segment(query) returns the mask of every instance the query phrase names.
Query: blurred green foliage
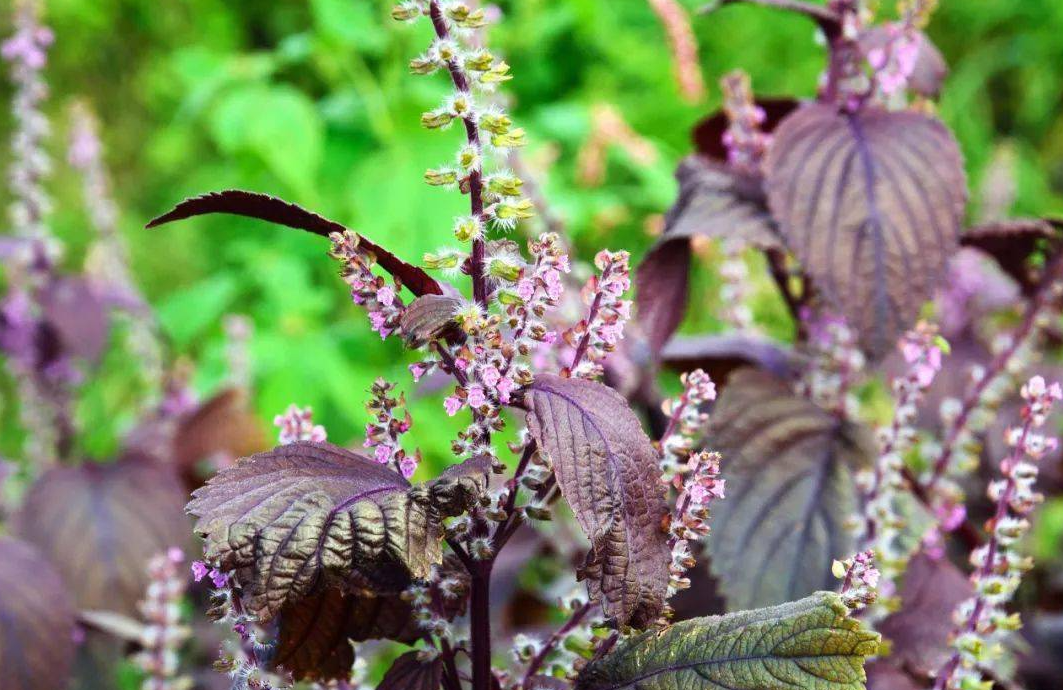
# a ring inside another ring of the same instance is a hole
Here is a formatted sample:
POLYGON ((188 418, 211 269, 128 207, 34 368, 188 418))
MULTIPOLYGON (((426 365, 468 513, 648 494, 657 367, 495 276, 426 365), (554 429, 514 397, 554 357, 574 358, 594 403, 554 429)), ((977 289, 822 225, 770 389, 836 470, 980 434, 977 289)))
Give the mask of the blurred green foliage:
MULTIPOLYGON (((264 224, 224 217, 195 220, 151 232, 143 222, 190 194, 235 187, 274 193, 350 225, 410 260, 448 241, 452 215, 462 210, 462 197, 424 186, 423 170, 453 157, 459 134, 421 131, 418 115, 439 103, 449 89, 445 78, 409 76, 406 63, 428 44, 427 27, 395 25, 387 0, 277 0, 270 2, 207 0, 49 0, 46 19, 58 34, 48 71, 53 90, 55 226, 75 266, 90 240, 76 174, 61 162, 71 101, 84 97, 97 109, 136 274, 157 310, 172 351, 197 362, 196 388, 207 394, 224 376, 222 315, 247 313, 256 325, 252 349, 256 409, 264 423, 291 402, 312 406, 337 442, 358 437, 364 425, 364 393, 376 375, 398 380, 407 391, 406 356, 397 342, 382 343, 351 303, 321 240, 264 224)), ((719 105, 718 77, 737 66, 748 70, 758 93, 811 96, 825 59, 810 22, 759 8, 734 6, 693 20, 709 92, 703 103, 689 104, 679 96, 664 30, 645 0, 514 0, 499 3, 506 19, 488 32, 491 46, 511 63, 515 78, 506 88, 517 122, 530 132, 527 159, 535 169, 549 163, 543 187, 584 259, 601 246, 629 249, 638 258, 652 240, 646 223, 673 200, 673 166, 690 148, 689 127, 719 105), (614 103, 634 130, 657 147, 657 161, 647 166, 612 148, 604 184, 590 187, 577 181, 577 154, 590 133, 592 107, 614 103)), ((939 110, 960 139, 974 190, 1002 149, 1014 152, 1017 165, 1016 213, 1063 213, 1063 4, 1055 0, 943 0, 929 30, 953 68, 939 110)), ((130 363, 115 354, 104 360, 102 381, 88 385, 80 409, 87 453, 106 457, 136 412, 130 363)), ((414 437, 432 457, 441 458, 459 423, 445 418, 435 399, 413 399, 414 437)), ((714 329, 713 272, 699 269, 696 279, 706 303, 693 309, 689 330, 714 329)), ((790 328, 766 282, 754 309, 782 337, 790 328)), ((4 402, 0 451, 16 456, 15 413, 4 402)), ((11 131, 7 112, 0 116, 0 133, 11 131)))

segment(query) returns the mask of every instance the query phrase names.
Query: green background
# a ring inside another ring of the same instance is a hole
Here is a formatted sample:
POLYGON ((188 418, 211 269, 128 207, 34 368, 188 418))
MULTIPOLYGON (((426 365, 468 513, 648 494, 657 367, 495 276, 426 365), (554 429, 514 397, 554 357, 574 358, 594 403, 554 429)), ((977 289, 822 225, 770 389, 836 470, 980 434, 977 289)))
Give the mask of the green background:
MULTIPOLYGON (((235 187, 274 193, 347 224, 411 260, 449 241, 451 217, 463 209, 460 195, 426 187, 421 180, 424 169, 450 160, 459 143, 457 131, 427 132, 418 127, 419 113, 437 105, 449 90, 444 76, 412 77, 405 65, 429 43, 428 27, 400 25, 389 19, 391 2, 359 0, 250 1, 51 0, 46 17, 58 36, 47 72, 52 90, 55 213, 51 223, 67 244, 69 264, 77 267, 90 238, 77 174, 65 165, 64 145, 72 100, 86 98, 101 117, 107 158, 136 275, 159 315, 172 352, 197 362, 196 386, 204 395, 216 388, 225 372, 222 315, 239 312, 253 318, 254 406, 264 424, 289 403, 310 404, 335 441, 353 440, 365 426, 364 391, 380 374, 409 386, 400 344, 380 341, 347 296, 320 239, 228 216, 194 220, 153 232, 142 229, 145 221, 190 194, 235 187)), ((687 104, 678 94, 664 29, 644 0, 524 0, 500 3, 505 20, 489 32, 490 45, 510 62, 515 79, 506 86, 515 120, 529 132, 528 161, 553 160, 543 185, 585 260, 600 246, 629 249, 638 258, 653 239, 645 228, 674 198, 674 163, 690 149, 689 127, 719 104, 718 78, 738 66, 750 72, 757 93, 811 96, 825 59, 809 21, 759 8, 733 7, 693 19, 708 91, 703 103, 687 104), (590 188, 577 182, 576 157, 590 130, 592 106, 610 103, 659 151, 655 164, 640 164, 613 147, 604 184, 590 188)), ((943 0, 928 30, 952 66, 939 113, 955 131, 965 154, 977 213, 979 185, 988 166, 1010 150, 1017 164, 1016 214, 1063 213, 1063 39, 1063 4, 1052 0, 943 0)), ((122 351, 115 348, 81 398, 84 453, 104 459, 137 413, 135 379, 122 351)), ((436 398, 414 400, 414 438, 436 459, 444 452, 459 422, 444 422, 436 398)), ((713 271, 702 268, 696 278, 704 305, 695 310, 687 330, 716 329, 713 271)), ((755 301, 756 312, 772 331, 787 333, 780 306, 767 288, 755 301)), ((19 445, 7 381, 0 451, 16 456, 19 445)), ((0 116, 0 132, 11 131, 7 112, 0 116)))

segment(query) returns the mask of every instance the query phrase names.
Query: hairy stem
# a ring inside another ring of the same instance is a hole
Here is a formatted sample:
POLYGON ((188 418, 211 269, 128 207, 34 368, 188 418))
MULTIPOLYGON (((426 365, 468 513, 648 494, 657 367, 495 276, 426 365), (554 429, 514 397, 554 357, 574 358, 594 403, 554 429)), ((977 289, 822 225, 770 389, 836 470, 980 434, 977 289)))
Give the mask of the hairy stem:
POLYGON ((475 563, 471 573, 470 619, 471 639, 472 684, 473 690, 491 690, 492 685, 490 605, 490 582, 493 558, 475 563))
MULTIPOLYGON (((484 272, 485 242, 482 236, 473 239, 470 261, 470 272, 473 284, 473 295, 476 302, 485 310, 488 306, 486 283, 484 272)), ((482 182, 482 162, 470 170, 468 181, 470 200, 471 215, 483 226, 486 219, 483 205, 482 182)), ((468 76, 456 59, 450 59, 447 64, 453 85, 461 93, 471 98, 468 76)), ((441 40, 448 40, 450 35, 438 1, 430 0, 429 6, 432 23, 437 37, 441 40)), ((473 115, 468 114, 463 119, 468 144, 482 154, 479 128, 473 115)))
POLYGON ((591 602, 587 602, 575 610, 567 621, 547 639, 542 648, 530 661, 523 676, 522 687, 529 687, 530 679, 538 672, 551 652, 561 643, 565 636, 578 625, 594 606, 591 602))

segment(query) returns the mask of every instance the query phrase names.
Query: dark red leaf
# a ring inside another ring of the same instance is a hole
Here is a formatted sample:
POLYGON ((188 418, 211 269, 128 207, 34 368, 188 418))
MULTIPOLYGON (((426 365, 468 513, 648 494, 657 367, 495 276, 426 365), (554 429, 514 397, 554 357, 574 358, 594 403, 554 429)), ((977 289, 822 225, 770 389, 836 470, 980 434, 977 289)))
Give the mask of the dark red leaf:
POLYGON ((1004 271, 1017 281, 1025 295, 1033 294, 1039 288, 1041 276, 1030 260, 1039 252, 1055 256, 1063 243, 1063 220, 1055 219, 1021 218, 994 222, 970 228, 961 235, 961 243, 965 246, 977 248, 993 257, 1004 271))
POLYGON ((768 201, 782 235, 817 287, 859 333, 861 346, 874 359, 892 350, 899 334, 912 326, 925 302, 932 296, 958 243, 967 192, 961 156, 952 135, 941 122, 921 113, 868 108, 854 114, 841 113, 829 105, 812 104, 793 112, 779 127, 766 161, 768 201))
POLYGON ((175 474, 167 468, 148 463, 122 461, 109 464, 88 463, 78 467, 63 467, 49 470, 31 487, 19 512, 15 515, 13 531, 37 547, 55 564, 79 608, 112 610, 128 615, 138 615, 137 602, 142 599, 149 580, 146 568, 150 558, 174 546, 185 548, 190 541, 189 523, 182 510, 185 495, 175 474))
POLYGON ((431 659, 423 661, 419 659, 419 652, 411 651, 402 655, 395 660, 377 687, 377 690, 438 690, 442 682, 443 666, 443 658, 438 655, 431 659))
POLYGON ((528 430, 552 462, 558 486, 592 545, 581 573, 594 600, 601 600, 604 611, 623 625, 643 627, 655 620, 661 611, 669 577, 667 567, 670 554, 661 521, 667 512, 656 451, 624 399, 610 388, 595 382, 539 374, 526 394, 528 430))
MULTIPOLYGON (((150 221, 146 227, 151 228, 171 222, 201 215, 220 213, 250 217, 310 232, 325 237, 334 232, 342 233, 348 230, 345 226, 317 215, 294 204, 264 194, 238 190, 227 190, 190 198, 180 203, 169 212, 150 221)), ((400 259, 395 255, 363 237, 359 235, 361 247, 373 253, 379 265, 398 280, 415 295, 442 294, 443 290, 437 281, 421 269, 400 259)))
POLYGON ((66 587, 53 565, 28 543, 0 534, 0 687, 4 690, 56 690, 67 686, 75 655, 75 611, 66 587))
POLYGON ((258 420, 250 409, 246 392, 235 388, 223 390, 201 404, 196 409, 180 418, 173 436, 173 462, 187 485, 193 489, 203 484, 203 463, 219 456, 229 461, 266 450, 272 445, 258 420))

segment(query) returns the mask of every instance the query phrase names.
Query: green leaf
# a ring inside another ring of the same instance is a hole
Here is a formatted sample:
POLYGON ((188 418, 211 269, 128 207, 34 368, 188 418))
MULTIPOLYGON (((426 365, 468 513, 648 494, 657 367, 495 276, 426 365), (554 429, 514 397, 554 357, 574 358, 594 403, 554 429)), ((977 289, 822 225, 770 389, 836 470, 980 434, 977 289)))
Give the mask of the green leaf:
POLYGON ((683 621, 661 632, 649 631, 622 642, 613 652, 587 666, 577 679, 575 690, 682 690, 726 688, 730 690, 863 690, 865 681, 864 659, 877 652, 879 636, 848 616, 848 611, 836 594, 820 592, 801 600, 773 607, 683 621))
POLYGON ((792 393, 786 382, 759 370, 741 369, 732 374, 713 411, 709 445, 723 455, 723 475, 727 482, 727 499, 714 505, 713 532, 708 542, 712 557, 711 566, 725 594, 729 610, 738 610, 790 601, 837 584, 830 571, 832 560, 846 557, 853 551, 852 536, 844 524, 858 510, 853 472, 873 457, 873 442, 865 428, 841 420, 802 397, 792 393))

